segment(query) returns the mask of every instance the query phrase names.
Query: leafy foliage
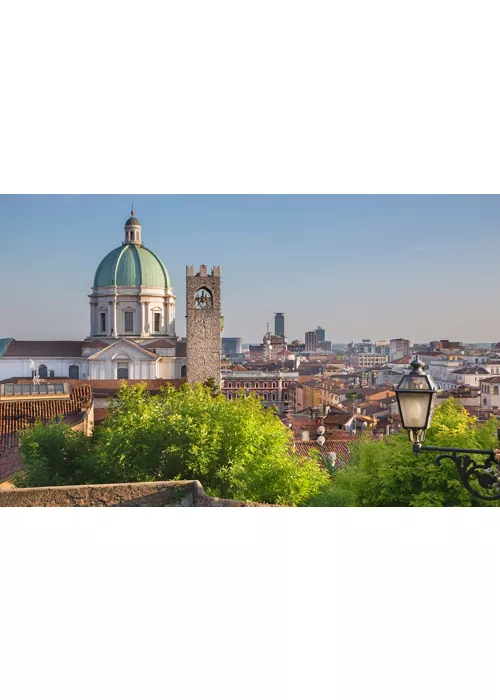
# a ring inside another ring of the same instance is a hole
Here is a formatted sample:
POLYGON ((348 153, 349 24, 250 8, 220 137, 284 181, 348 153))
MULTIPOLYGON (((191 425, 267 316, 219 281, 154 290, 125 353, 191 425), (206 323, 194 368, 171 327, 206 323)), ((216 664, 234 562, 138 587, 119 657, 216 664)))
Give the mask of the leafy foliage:
MULTIPOLYGON (((434 461, 437 454, 422 452, 417 458, 413 453, 406 432, 401 432, 381 441, 363 439, 357 442, 349 466, 339 472, 326 490, 311 500, 310 505, 329 506, 349 505, 358 506, 471 506, 486 505, 481 501, 476 500, 461 484, 454 463, 446 459, 438 467, 434 461)), ((432 425, 427 434, 426 443, 446 447, 453 446, 474 449, 494 449, 497 445, 497 425, 495 417, 480 426, 456 400, 450 399, 443 402, 435 411, 432 425)))
POLYGON ((26 467, 25 485, 132 482, 180 479, 199 479, 209 494, 244 500, 295 505, 308 501, 326 487, 329 481, 328 475, 315 458, 303 459, 292 450, 292 435, 271 410, 263 408, 259 400, 250 395, 231 402, 215 392, 213 386, 191 385, 186 384, 178 391, 169 386, 156 396, 149 394, 143 385, 123 386, 116 400, 110 403, 110 416, 90 439, 74 433, 64 425, 38 426, 22 440, 22 452, 26 467))

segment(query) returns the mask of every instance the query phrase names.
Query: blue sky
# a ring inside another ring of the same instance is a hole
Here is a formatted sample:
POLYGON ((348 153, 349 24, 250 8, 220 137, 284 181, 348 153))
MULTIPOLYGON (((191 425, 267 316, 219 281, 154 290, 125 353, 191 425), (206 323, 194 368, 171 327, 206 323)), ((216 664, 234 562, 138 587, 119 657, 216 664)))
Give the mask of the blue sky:
POLYGON ((95 270, 104 255, 123 241, 123 227, 132 203, 143 227, 143 243, 161 257, 170 272, 177 298, 177 333, 185 333, 185 264, 222 265, 225 336, 242 336, 245 342, 258 341, 273 319, 273 311, 286 311, 286 332, 291 340, 320 325, 326 328, 328 339, 339 342, 362 338, 383 339, 402 336, 415 340, 446 338, 488 342, 500 340, 499 286, 498 261, 500 257, 500 196, 422 195, 77 195, 1 195, 2 219, 0 337, 62 339, 82 338, 88 334, 89 309, 88 300, 95 270))

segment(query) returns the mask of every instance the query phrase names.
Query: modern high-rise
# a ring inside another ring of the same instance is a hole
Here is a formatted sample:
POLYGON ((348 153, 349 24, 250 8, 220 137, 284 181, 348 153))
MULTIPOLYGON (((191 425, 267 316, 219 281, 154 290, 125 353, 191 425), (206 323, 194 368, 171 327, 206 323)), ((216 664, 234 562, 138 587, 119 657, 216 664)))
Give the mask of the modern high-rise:
POLYGON ((278 336, 285 337, 285 314, 281 312, 275 312, 275 335, 278 336))
POLYGON ((306 351, 313 351, 317 350, 318 346, 318 339, 316 331, 305 332, 305 341, 306 351))
POLYGON ((318 343, 324 343, 326 339, 326 333, 325 329, 319 326, 318 326, 315 332, 316 332, 318 343))

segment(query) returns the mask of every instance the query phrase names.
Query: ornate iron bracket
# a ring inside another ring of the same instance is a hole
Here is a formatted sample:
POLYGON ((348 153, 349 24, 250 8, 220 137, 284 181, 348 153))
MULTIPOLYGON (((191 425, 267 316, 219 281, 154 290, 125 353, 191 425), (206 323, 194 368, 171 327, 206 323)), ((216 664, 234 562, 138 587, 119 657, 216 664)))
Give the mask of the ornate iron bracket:
POLYGON ((463 486, 476 498, 489 501, 500 499, 500 450, 493 451, 452 448, 443 448, 431 446, 424 446, 420 443, 413 443, 413 449, 417 456, 423 451, 433 451, 443 453, 434 460, 438 466, 443 460, 448 459, 452 460, 457 468, 460 480, 463 486), (474 479, 483 490, 495 492, 490 495, 483 494, 471 484, 474 479), (482 463, 477 462, 469 455, 481 455, 485 456, 482 463))

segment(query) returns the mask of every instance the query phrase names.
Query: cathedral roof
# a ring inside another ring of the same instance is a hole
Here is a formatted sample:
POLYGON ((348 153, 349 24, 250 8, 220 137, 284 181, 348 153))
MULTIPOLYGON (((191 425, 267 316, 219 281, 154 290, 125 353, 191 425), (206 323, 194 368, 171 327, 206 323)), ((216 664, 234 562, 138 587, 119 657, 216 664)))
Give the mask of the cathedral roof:
POLYGON ((128 287, 141 286, 166 288, 171 286, 169 274, 161 260, 151 251, 143 246, 131 244, 125 244, 111 251, 101 262, 97 269, 94 280, 94 287, 124 286, 128 287))

